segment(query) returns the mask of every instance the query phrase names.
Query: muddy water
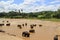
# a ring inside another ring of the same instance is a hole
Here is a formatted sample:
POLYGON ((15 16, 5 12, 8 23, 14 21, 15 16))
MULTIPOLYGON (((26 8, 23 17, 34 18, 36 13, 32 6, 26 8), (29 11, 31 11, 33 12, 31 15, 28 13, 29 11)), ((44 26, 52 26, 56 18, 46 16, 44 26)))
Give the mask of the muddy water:
POLYGON ((53 40, 54 36, 56 35, 60 35, 60 22, 56 22, 46 21, 38 20, 34 20, 22 19, 3 19, 1 20, 0 18, 0 22, 4 20, 5 22, 4 23, 5 25, 1 27, 0 28, 1 29, 7 32, 5 33, 8 34, 13 34, 17 36, 18 37, 22 38, 26 40, 53 40), (33 24, 37 24, 37 26, 35 28, 34 26, 35 33, 31 33, 30 37, 28 38, 22 37, 22 32, 25 31, 29 31, 30 29, 30 25, 33 24), (28 25, 23 27, 21 28, 23 29, 20 29, 16 26, 19 24, 25 24, 23 23, 28 23, 28 25), (6 23, 8 22, 6 22, 8 20, 10 24, 11 22, 11 26, 6 26, 6 23), (41 27, 38 26, 40 24, 44 25, 41 27))

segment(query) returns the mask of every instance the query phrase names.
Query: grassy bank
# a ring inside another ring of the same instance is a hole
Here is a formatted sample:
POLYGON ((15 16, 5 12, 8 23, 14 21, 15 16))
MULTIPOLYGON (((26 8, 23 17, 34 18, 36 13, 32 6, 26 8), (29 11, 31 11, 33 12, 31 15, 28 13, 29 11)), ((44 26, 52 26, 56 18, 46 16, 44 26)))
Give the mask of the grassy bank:
POLYGON ((43 19, 33 18, 0 18, 1 19, 23 19, 34 20, 38 20, 49 21, 60 22, 60 19, 52 18, 47 19, 43 19))
POLYGON ((52 18, 53 19, 39 19, 42 20, 49 21, 60 22, 60 19, 56 19, 52 18))

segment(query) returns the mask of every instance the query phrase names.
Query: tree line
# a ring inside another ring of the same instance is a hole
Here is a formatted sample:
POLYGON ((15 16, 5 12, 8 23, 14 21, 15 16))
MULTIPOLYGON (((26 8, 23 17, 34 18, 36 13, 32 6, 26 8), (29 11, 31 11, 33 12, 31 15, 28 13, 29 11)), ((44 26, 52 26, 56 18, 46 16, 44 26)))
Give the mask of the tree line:
POLYGON ((0 18, 33 18, 42 19, 46 19, 47 17, 47 19, 51 18, 55 18, 60 19, 60 9, 56 10, 58 11, 47 11, 35 12, 26 13, 22 12, 21 14, 21 12, 11 11, 7 13, 5 12, 0 12, 0 18))

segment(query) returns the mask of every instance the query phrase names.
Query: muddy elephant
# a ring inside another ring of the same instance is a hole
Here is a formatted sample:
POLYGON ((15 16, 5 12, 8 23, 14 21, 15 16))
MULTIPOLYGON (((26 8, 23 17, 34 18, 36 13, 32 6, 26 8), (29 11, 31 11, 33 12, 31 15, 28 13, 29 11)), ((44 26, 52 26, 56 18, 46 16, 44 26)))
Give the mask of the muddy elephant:
POLYGON ((6 26, 10 26, 10 23, 9 23, 7 24, 6 25, 6 26))
POLYGON ((22 26, 21 25, 17 25, 17 28, 18 26, 21 30, 22 28, 22 26))
POLYGON ((22 36, 25 37, 30 37, 30 33, 26 31, 24 32, 22 32, 22 36))
POLYGON ((30 28, 33 29, 34 28, 33 25, 30 25, 30 28))
POLYGON ((36 24, 33 24, 33 26, 36 26, 36 24))
POLYGON ((58 40, 58 36, 57 34, 54 38, 54 40, 58 40))
POLYGON ((25 26, 27 26, 27 23, 25 23, 25 26))
POLYGON ((24 24, 21 25, 24 27, 24 24))
POLYGON ((36 30, 32 29, 28 31, 31 33, 35 33, 35 31, 36 30))
POLYGON ((0 24, 0 26, 4 26, 4 24, 0 24))
POLYGON ((41 23, 39 26, 40 27, 42 27, 41 23))
POLYGON ((1 32, 5 33, 5 31, 1 30, 0 31, 1 32))

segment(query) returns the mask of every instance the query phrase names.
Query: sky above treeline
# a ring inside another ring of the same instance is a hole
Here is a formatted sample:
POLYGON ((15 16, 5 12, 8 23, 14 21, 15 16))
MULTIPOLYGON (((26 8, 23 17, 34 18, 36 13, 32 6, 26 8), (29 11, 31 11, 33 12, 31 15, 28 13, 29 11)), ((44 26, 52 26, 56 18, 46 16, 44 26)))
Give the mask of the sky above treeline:
POLYGON ((15 11, 13 10, 17 11, 23 9, 23 12, 33 12, 44 11, 48 11, 48 10, 52 11, 50 10, 55 11, 59 8, 60 8, 60 0, 0 0, 0 12, 6 11, 4 12, 13 11, 11 10, 15 11))

